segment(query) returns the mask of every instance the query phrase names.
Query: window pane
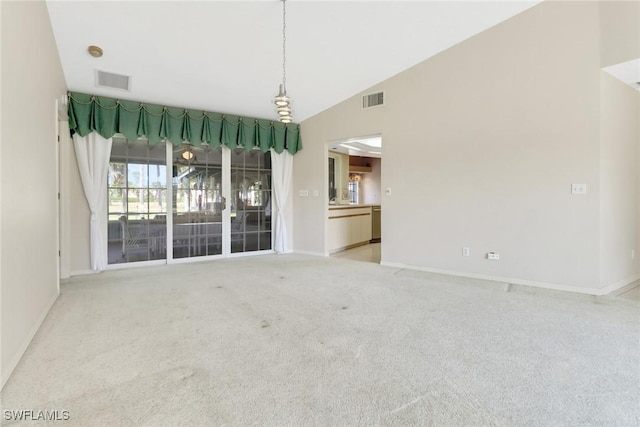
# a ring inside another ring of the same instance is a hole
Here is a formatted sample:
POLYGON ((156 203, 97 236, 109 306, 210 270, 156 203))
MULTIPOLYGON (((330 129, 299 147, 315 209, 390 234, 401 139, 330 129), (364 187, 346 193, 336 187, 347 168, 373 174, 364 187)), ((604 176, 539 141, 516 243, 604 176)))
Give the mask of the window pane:
POLYGON ((166 188, 166 165, 153 164, 149 166, 149 177, 150 187, 155 188, 166 188))
POLYGON ((336 181, 335 158, 329 157, 328 161, 329 165, 328 166, 328 186, 329 192, 328 196, 330 201, 335 201, 336 195, 336 181))
MULTIPOLYGON (((119 213, 121 214, 126 213, 127 205, 126 201, 127 193, 127 188, 108 188, 108 195, 109 199, 108 204, 108 211, 110 215, 112 214, 119 213)), ((119 217, 120 215, 116 216, 119 217)))
POLYGON ((271 241, 271 232, 267 232, 263 233, 260 233, 260 240, 259 244, 260 246, 260 250, 268 250, 272 248, 271 241))
POLYGON ((142 164, 129 164, 127 170, 128 168, 128 183, 129 187, 144 187, 148 186, 148 165, 142 164))
POLYGON ((134 188, 129 190, 128 197, 128 213, 139 213, 144 215, 148 212, 149 192, 148 190, 141 188, 134 188))
POLYGON ((112 162, 109 167, 108 186, 122 188, 126 186, 125 178, 126 174, 126 164, 118 162, 112 162))
POLYGON ((154 188, 148 191, 149 213, 166 213, 166 204, 167 192, 166 188, 154 188))

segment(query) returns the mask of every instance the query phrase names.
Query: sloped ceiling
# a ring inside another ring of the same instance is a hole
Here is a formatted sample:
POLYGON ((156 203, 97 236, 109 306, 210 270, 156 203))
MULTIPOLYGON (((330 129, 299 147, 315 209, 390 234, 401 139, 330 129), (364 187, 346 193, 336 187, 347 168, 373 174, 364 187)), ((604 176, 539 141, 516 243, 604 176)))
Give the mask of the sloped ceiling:
MULTIPOLYGON (((47 4, 67 84, 70 90, 127 99, 261 118, 277 118, 272 102, 282 78, 282 2, 278 0, 244 1, 85 1, 48 0, 47 4), (132 76, 130 92, 95 87, 95 69, 132 76), (87 51, 88 45, 99 45, 104 51, 103 58, 92 58, 87 51)), ((295 121, 300 122, 534 5, 539 1, 322 1, 288 0, 287 5, 287 90, 292 99, 295 121)))

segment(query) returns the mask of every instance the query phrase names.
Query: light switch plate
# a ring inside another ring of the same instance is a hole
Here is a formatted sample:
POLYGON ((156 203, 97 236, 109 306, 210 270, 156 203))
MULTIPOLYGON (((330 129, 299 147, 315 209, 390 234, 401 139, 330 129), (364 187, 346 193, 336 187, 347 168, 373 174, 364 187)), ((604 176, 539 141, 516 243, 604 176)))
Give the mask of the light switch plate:
POLYGON ((309 195, 309 191, 307 190, 299 190, 299 197, 308 197, 309 195))

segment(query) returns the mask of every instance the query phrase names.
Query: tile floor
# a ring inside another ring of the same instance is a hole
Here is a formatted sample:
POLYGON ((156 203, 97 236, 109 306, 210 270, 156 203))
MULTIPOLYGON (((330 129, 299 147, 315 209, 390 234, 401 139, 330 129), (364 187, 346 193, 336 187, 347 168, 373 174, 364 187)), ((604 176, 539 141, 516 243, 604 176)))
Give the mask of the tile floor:
POLYGON ((356 261, 378 263, 380 263, 381 257, 381 243, 373 243, 365 245, 332 254, 331 257, 341 258, 356 261))

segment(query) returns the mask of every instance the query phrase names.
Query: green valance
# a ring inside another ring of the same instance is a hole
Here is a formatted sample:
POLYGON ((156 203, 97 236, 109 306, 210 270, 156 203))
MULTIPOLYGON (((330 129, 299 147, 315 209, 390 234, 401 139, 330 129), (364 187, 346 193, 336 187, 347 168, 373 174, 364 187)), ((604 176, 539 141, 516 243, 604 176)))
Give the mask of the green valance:
POLYGON ((265 152, 272 148, 278 153, 286 150, 293 155, 302 148, 298 124, 286 124, 275 121, 251 118, 136 102, 73 92, 69 92, 68 114, 71 133, 76 133, 83 136, 95 131, 105 138, 111 138, 114 134, 119 133, 132 140, 145 136, 152 145, 166 139, 175 145, 187 142, 197 146, 205 143, 215 148, 222 145, 232 148, 242 147, 248 150, 256 147, 265 152))

